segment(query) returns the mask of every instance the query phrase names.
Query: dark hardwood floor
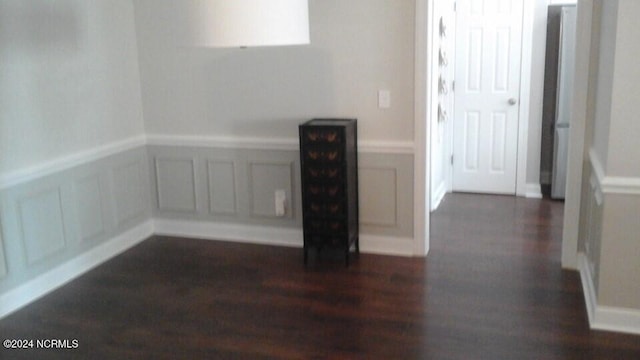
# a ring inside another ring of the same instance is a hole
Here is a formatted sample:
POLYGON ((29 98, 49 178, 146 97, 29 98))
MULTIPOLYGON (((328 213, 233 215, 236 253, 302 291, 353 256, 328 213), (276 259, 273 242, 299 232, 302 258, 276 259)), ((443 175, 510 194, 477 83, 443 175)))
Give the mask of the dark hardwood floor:
POLYGON ((0 336, 4 339, 78 339, 79 347, 74 350, 0 350, 1 359, 139 359, 277 358, 282 359, 640 359, 640 337, 589 330, 578 273, 560 270, 560 243, 563 203, 507 197, 458 194, 448 196, 433 217, 431 250, 428 259, 362 255, 345 269, 341 257, 311 257, 309 267, 302 266, 302 249, 295 249, 160 237, 154 237, 10 316, 0 320, 0 336))

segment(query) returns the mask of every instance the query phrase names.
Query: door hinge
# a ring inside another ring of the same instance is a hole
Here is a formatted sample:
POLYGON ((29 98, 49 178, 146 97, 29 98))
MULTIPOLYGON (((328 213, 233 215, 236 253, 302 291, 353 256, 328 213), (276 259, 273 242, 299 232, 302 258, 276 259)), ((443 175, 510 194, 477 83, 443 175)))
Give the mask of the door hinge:
POLYGON ((453 11, 456 12, 457 10, 457 2, 454 2, 453 5, 453 11))
POLYGON ((454 163, 454 156, 453 153, 450 157, 450 162, 452 166, 454 163))
POLYGON ((452 81, 451 89, 453 93, 454 91, 455 93, 455 81, 452 81))

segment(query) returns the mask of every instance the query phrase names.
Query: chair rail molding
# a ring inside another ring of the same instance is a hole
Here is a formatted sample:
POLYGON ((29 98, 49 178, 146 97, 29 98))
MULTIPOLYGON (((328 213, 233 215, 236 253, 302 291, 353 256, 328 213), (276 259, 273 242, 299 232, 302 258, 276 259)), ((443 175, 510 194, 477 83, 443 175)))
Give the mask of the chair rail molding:
MULTIPOLYGON (((146 136, 148 145, 170 146, 224 148, 238 148, 254 150, 280 150, 297 151, 299 148, 299 140, 296 138, 268 138, 246 137, 216 136, 176 135, 149 134, 146 136)), ((397 141, 359 140, 358 152, 369 153, 414 154, 414 143, 411 141, 397 141)))
POLYGON ((58 172, 104 158, 108 156, 124 152, 142 146, 146 145, 146 136, 140 135, 80 151, 31 166, 6 173, 0 175, 0 190, 4 189, 58 172))
POLYGON ((640 177, 629 177, 607 176, 601 161, 598 155, 592 147, 589 152, 589 158, 593 171, 594 176, 592 180, 592 186, 597 187, 597 190, 603 194, 640 195, 640 177))

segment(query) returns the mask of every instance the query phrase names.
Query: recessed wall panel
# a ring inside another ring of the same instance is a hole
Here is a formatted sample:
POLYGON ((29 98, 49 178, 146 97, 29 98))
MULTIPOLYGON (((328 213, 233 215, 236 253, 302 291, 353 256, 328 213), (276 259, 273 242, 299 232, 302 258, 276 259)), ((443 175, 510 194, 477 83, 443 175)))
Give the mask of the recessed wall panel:
POLYGON ((505 168, 506 148, 506 113, 492 113, 491 142, 491 172, 504 172, 505 168))
POLYGON ((467 62, 467 92, 478 92, 481 90, 482 70, 482 46, 483 30, 480 28, 472 28, 469 32, 469 36, 467 54, 468 55, 467 62))
POLYGON ((25 251, 27 263, 30 265, 45 259, 62 250, 66 247, 65 233, 62 208, 61 194, 59 188, 44 191, 31 196, 25 197, 18 200, 18 214, 20 219, 22 240, 25 251))
POLYGON ((145 206, 144 201, 145 198, 143 193, 144 189, 141 172, 142 166, 139 162, 133 162, 115 168, 113 172, 113 188, 116 211, 116 217, 118 225, 122 225, 143 215, 145 206))
POLYGON ((155 164, 156 169, 158 207, 160 210, 194 212, 196 211, 195 177, 195 164, 193 159, 179 159, 157 158, 155 164))
POLYGON ((498 28, 496 32, 494 68, 494 80, 493 82, 494 92, 504 92, 508 90, 509 72, 510 34, 510 29, 506 27, 504 28, 498 28))
POLYGON ((237 215, 235 169, 235 165, 233 161, 229 160, 210 160, 207 165, 208 177, 209 203, 209 210, 211 214, 230 215, 237 215))
POLYGON ((477 171, 479 163, 479 134, 480 112, 466 112, 465 115, 464 140, 464 167, 465 171, 477 171))
POLYGON ((359 215, 361 224, 368 225, 391 227, 397 226, 397 170, 394 168, 359 168, 359 215))
POLYGON ((284 217, 288 218, 292 218, 291 204, 293 204, 292 197, 292 163, 270 163, 264 162, 256 163, 249 163, 250 214, 253 217, 262 217, 275 218, 275 191, 279 189, 284 190, 287 198, 287 211, 284 217))
POLYGON ((75 183, 76 205, 81 241, 85 241, 103 234, 105 229, 103 220, 102 187, 98 174, 92 176, 80 179, 75 183))

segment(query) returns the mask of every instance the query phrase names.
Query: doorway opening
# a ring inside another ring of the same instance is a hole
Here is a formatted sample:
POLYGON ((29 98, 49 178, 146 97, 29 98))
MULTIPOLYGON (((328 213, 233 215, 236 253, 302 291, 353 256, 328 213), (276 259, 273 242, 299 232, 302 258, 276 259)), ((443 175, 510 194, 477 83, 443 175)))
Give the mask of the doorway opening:
MULTIPOLYGON (((539 130, 531 132, 529 124, 532 94, 532 82, 534 36, 533 30, 537 7, 546 8, 546 0, 430 0, 428 51, 429 72, 428 97, 430 184, 429 210, 435 210, 446 194, 454 191, 514 195, 537 198, 542 197, 539 179, 527 181, 528 153, 540 150, 539 130)), ((540 68, 544 72, 544 62, 540 68)))
MULTIPOLYGON (((456 74, 457 66, 456 61, 451 59, 457 58, 455 39, 459 35, 456 20, 456 11, 460 9, 461 3, 486 3, 487 1, 458 0, 457 9, 454 0, 427 0, 424 4, 428 8, 427 31, 427 81, 425 115, 427 120, 425 132, 426 152, 426 219, 417 219, 417 224, 424 223, 426 231, 426 244, 424 248, 429 249, 430 220, 429 213, 438 207, 447 193, 454 191, 453 169, 452 162, 458 161, 457 156, 452 157, 454 145, 452 120, 455 115, 455 101, 453 95, 460 90, 461 85, 456 74)), ((544 71, 544 32, 540 34, 541 25, 546 31, 546 13, 548 4, 548 0, 520 0, 522 7, 521 12, 522 38, 521 60, 519 61, 520 87, 516 93, 515 104, 509 104, 514 96, 509 96, 504 99, 507 105, 516 108, 519 119, 516 136, 517 140, 515 182, 515 191, 510 193, 522 197, 538 198, 542 196, 538 172, 533 181, 527 182, 528 153, 536 152, 540 155, 540 122, 536 119, 534 124, 529 121, 543 110, 538 108, 537 100, 542 101, 542 90, 535 94, 536 86, 541 87, 543 82, 536 83, 540 79, 532 79, 531 72, 544 71), (539 36, 543 36, 542 45, 542 54, 536 49, 540 47, 539 36), (542 56, 542 65, 534 56, 542 56), (545 20, 541 21, 541 12, 544 12, 545 20)), ((505 118, 495 121, 492 131, 502 131, 505 118)), ((506 1, 492 1, 501 6, 512 2, 506 1)), ((497 34, 493 37, 500 43, 502 34, 497 34)), ((496 154, 495 159, 502 160, 501 154, 496 154)), ((467 144, 476 144, 467 137, 467 144)), ((475 191, 473 192, 502 193, 491 191, 475 191)), ((466 33, 467 40, 475 35, 466 33)), ((499 53, 494 46, 493 53, 499 53)), ((467 123, 474 122, 467 119, 467 123)))

